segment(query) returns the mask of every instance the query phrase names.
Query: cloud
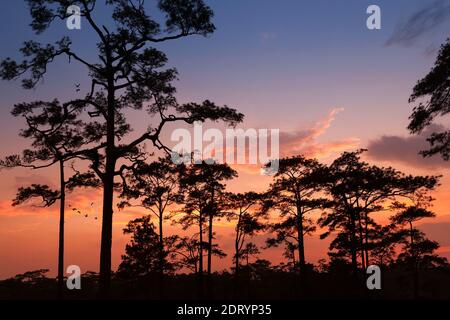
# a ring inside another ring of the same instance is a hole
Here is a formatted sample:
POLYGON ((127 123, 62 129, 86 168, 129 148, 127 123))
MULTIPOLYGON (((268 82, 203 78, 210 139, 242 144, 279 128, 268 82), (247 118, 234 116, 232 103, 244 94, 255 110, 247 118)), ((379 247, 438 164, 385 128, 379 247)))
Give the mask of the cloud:
POLYGON ((404 46, 410 46, 417 42, 420 38, 436 29, 447 20, 450 19, 450 0, 438 0, 422 8, 410 16, 404 21, 402 23, 398 24, 390 38, 387 40, 386 45, 391 45, 398 44, 404 46))
MULTIPOLYGON (((279 153, 280 157, 284 157, 295 156, 300 154, 307 157, 322 159, 326 158, 334 154, 358 148, 361 139, 355 137, 351 137, 342 139, 322 142, 318 140, 331 126, 337 115, 345 110, 342 108, 334 108, 322 119, 315 122, 311 127, 287 132, 281 130, 279 140, 279 153)), ((261 163, 256 164, 236 164, 231 166, 238 172, 252 174, 260 174, 261 163)), ((237 149, 235 144, 233 144, 234 149, 229 147, 224 149, 224 153, 228 152, 232 152, 236 153, 237 149)), ((249 152, 250 143, 247 143, 245 152, 246 156, 249 152)), ((227 145, 234 140, 227 140, 225 145, 227 145)))
POLYGON ((331 110, 325 118, 316 122, 311 128, 304 129, 291 132, 284 132, 280 133, 280 153, 284 156, 290 156, 300 154, 311 157, 326 157, 335 152, 341 152, 347 150, 356 148, 359 144, 360 140, 358 138, 352 137, 334 141, 322 142, 316 140, 328 130, 338 114, 345 110, 342 108, 336 108, 331 110))
POLYGON ((344 110, 343 108, 336 108, 331 110, 327 116, 323 119, 317 122, 310 128, 295 131, 291 132, 285 132, 281 133, 280 138, 280 143, 283 147, 287 147, 289 149, 295 149, 300 147, 303 145, 312 143, 315 139, 324 133, 331 125, 331 124, 335 119, 336 115, 344 110))
POLYGON ((427 158, 423 158, 418 152, 429 149, 429 144, 426 140, 432 132, 440 132, 446 130, 443 126, 434 124, 430 126, 419 135, 406 136, 384 135, 374 140, 369 141, 368 146, 368 151, 367 155, 373 160, 386 161, 391 161, 408 165, 409 166, 425 169, 450 168, 450 163, 441 159, 438 155, 427 158))
MULTIPOLYGON (((341 108, 334 108, 322 119, 318 120, 310 126, 295 130, 289 131, 279 131, 279 140, 278 148, 272 145, 273 129, 266 131, 270 136, 266 140, 262 140, 262 136, 258 136, 258 131, 263 129, 247 128, 229 128, 225 134, 220 131, 208 131, 214 127, 204 131, 202 144, 203 158, 214 158, 219 160, 220 162, 225 161, 239 171, 251 174, 260 174, 260 170, 265 161, 259 153, 265 152, 259 149, 260 143, 268 143, 267 157, 286 157, 300 155, 313 158, 323 159, 340 152, 344 151, 353 150, 358 147, 360 143, 360 139, 355 137, 348 137, 336 140, 324 141, 318 140, 331 126, 337 115, 345 109, 341 108)), ((188 152, 197 148, 188 137, 187 144, 183 145, 183 152, 188 152)), ((195 134, 188 132, 189 137, 195 134)), ((197 151, 200 156, 200 150, 197 151)))

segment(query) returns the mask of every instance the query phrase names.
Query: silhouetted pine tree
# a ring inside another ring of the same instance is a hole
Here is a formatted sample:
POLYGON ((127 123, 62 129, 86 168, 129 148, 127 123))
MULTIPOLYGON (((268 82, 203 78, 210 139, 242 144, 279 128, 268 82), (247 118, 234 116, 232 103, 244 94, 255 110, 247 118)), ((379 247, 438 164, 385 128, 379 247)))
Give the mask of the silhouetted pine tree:
POLYGON ((446 259, 434 253, 440 246, 437 242, 427 239, 424 233, 417 229, 413 224, 425 218, 434 218, 435 214, 428 209, 431 204, 432 198, 421 195, 419 201, 415 201, 413 205, 409 205, 402 203, 395 203, 393 207, 398 210, 396 214, 391 217, 392 224, 397 228, 397 232, 401 237, 402 251, 397 258, 397 264, 403 264, 411 267, 413 281, 413 297, 417 298, 419 294, 419 270, 433 267, 443 266, 448 264, 446 259))
POLYGON ((276 237, 268 240, 268 246, 274 246, 283 243, 291 248, 294 244, 298 251, 299 270, 302 270, 306 265, 304 242, 304 236, 310 234, 316 230, 313 221, 307 216, 312 212, 327 206, 328 201, 320 197, 319 192, 322 186, 321 183, 324 168, 316 159, 308 159, 300 155, 294 157, 284 158, 279 161, 279 169, 273 178, 275 179, 270 188, 265 203, 265 210, 275 210, 279 216, 279 222, 274 223, 271 227, 272 231, 276 233, 276 237))
POLYGON ((345 152, 330 165, 324 181, 324 189, 334 202, 332 210, 327 210, 319 220, 320 227, 327 227, 328 231, 320 236, 323 238, 337 232, 336 236, 330 246, 331 251, 335 249, 338 257, 350 257, 353 269, 356 274, 358 267, 357 255, 359 250, 361 259, 361 266, 364 270, 370 263, 369 250, 371 246, 370 239, 371 229, 377 227, 376 223, 369 216, 372 212, 377 212, 383 209, 383 204, 396 198, 408 197, 421 190, 433 190, 437 184, 439 176, 416 176, 406 175, 395 169, 379 167, 369 164, 361 160, 361 153, 366 150, 360 150, 355 152, 345 152))
POLYGON ((58 280, 58 296, 62 297, 64 286, 64 238, 65 208, 66 190, 70 191, 78 187, 98 187, 100 182, 91 171, 83 173, 77 172, 67 180, 65 173, 65 163, 83 154, 79 149, 92 141, 86 139, 83 133, 84 124, 78 117, 81 111, 80 105, 73 103, 61 104, 58 100, 49 102, 37 101, 29 103, 22 103, 15 105, 11 115, 24 118, 27 127, 21 131, 20 136, 31 140, 32 149, 25 149, 21 155, 11 155, 0 161, 0 168, 22 167, 36 169, 43 169, 55 165, 59 165, 59 190, 52 190, 48 185, 36 184, 26 187, 20 187, 13 202, 14 206, 20 205, 32 198, 41 198, 44 207, 49 207, 59 200, 60 207, 59 228, 59 240, 57 276, 58 280))
MULTIPOLYGON (((421 133, 425 128, 430 126, 435 118, 447 115, 450 111, 450 38, 446 43, 441 46, 438 56, 432 69, 424 78, 418 81, 414 88, 409 100, 410 103, 419 103, 414 107, 413 112, 409 118, 410 120, 408 127, 411 133, 421 133)), ((436 154, 440 154, 444 160, 449 160, 450 154, 450 131, 445 131, 441 132, 435 132, 428 138, 431 148, 420 153, 426 157, 436 154)))
POLYGON ((261 211, 261 207, 263 199, 263 195, 253 192, 248 192, 246 193, 227 193, 224 199, 226 209, 228 212, 226 217, 230 221, 235 221, 234 252, 234 258, 233 256, 235 273, 236 277, 239 275, 240 265, 240 258, 243 257, 245 250, 246 250, 247 240, 266 228, 265 224, 260 219, 265 215, 261 211))
POLYGON ((176 69, 164 68, 167 61, 165 54, 150 46, 160 43, 194 35, 206 36, 216 29, 211 21, 213 13, 201 0, 189 0, 183 1, 161 0, 156 2, 164 20, 160 23, 151 18, 143 0, 107 0, 105 6, 94 0, 55 1, 51 0, 27 0, 32 18, 31 27, 38 34, 44 33, 54 21, 67 19, 71 15, 67 11, 68 5, 79 5, 85 25, 90 27, 98 39, 98 43, 92 46, 92 51, 97 59, 90 61, 82 57, 85 53, 74 50, 70 38, 64 37, 53 44, 43 45, 35 41, 26 41, 21 51, 26 59, 19 63, 10 59, 3 60, 0 65, 0 77, 9 80, 28 75, 23 81, 24 88, 34 88, 45 75, 48 65, 59 57, 67 57, 71 61, 75 61, 87 69, 91 82, 89 92, 77 101, 85 104, 85 113, 100 119, 103 138, 96 149, 86 152, 85 157, 91 161, 91 166, 102 181, 103 189, 102 236, 100 258, 100 292, 106 295, 109 291, 111 275, 111 256, 113 209, 113 196, 115 185, 115 178, 123 172, 117 169, 117 164, 134 156, 142 143, 149 141, 157 148, 167 149, 160 140, 160 134, 166 124, 178 121, 189 123, 208 120, 222 120, 228 123, 242 122, 243 115, 228 107, 219 107, 211 102, 178 104, 173 96, 175 89, 171 83, 176 77, 176 69), (124 112, 127 108, 142 110, 158 118, 149 129, 126 141, 118 142, 117 132, 123 130, 128 134, 129 128, 125 120, 124 112), (112 19, 100 21, 94 12, 112 12, 112 19))
POLYGON ((180 202, 182 198, 178 186, 178 166, 172 161, 171 157, 168 156, 163 158, 159 158, 158 161, 147 163, 143 161, 139 161, 135 166, 124 175, 122 191, 121 197, 126 199, 119 204, 120 209, 127 206, 137 206, 142 207, 151 212, 156 218, 158 222, 160 266, 160 280, 159 278, 160 293, 162 294, 163 287, 164 267, 166 264, 165 258, 168 254, 164 252, 164 234, 163 229, 164 221, 170 219, 170 215, 169 208, 173 205, 180 202), (138 200, 137 204, 132 200, 138 200))

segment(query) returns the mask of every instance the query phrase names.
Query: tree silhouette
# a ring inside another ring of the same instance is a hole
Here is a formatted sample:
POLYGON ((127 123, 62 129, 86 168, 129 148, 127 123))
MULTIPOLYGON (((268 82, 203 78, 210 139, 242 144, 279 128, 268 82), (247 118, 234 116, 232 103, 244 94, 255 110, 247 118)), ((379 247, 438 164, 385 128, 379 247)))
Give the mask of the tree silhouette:
POLYGON ((241 251, 241 255, 244 261, 246 261, 246 267, 249 268, 250 266, 250 258, 253 256, 255 256, 261 253, 257 245, 256 245, 252 242, 247 242, 245 246, 241 251))
POLYGON ((228 193, 225 198, 225 205, 228 211, 227 218, 230 221, 235 220, 236 222, 235 228, 234 253, 235 275, 238 276, 240 268, 240 258, 244 256, 247 249, 246 239, 253 237, 257 233, 265 229, 265 225, 259 220, 263 216, 260 211, 261 204, 263 197, 262 195, 254 192, 248 192, 246 193, 228 193))
POLYGON ((268 246, 275 246, 283 242, 290 250, 293 246, 297 247, 299 259, 299 270, 303 269, 306 263, 304 244, 304 236, 315 231, 315 227, 311 219, 307 215, 313 211, 325 207, 328 201, 317 196, 321 186, 320 180, 322 175, 323 167, 316 159, 308 159, 302 156, 295 156, 279 160, 279 171, 274 175, 275 180, 271 186, 265 206, 266 210, 275 209, 279 214, 281 221, 275 223, 271 226, 272 230, 276 233, 276 237, 268 239, 268 246))
MULTIPOLYGON (((174 244, 173 256, 176 260, 176 264, 178 269, 186 268, 191 271, 198 276, 199 270, 200 254, 199 248, 200 246, 197 233, 191 236, 179 237, 178 236, 174 244)), ((213 244, 212 249, 212 255, 221 258, 225 257, 226 255, 219 247, 217 244, 213 244)))
MULTIPOLYGON (((418 102, 418 105, 414 107, 413 112, 410 117, 410 122, 408 128, 411 133, 420 133, 433 122, 433 120, 439 116, 444 116, 450 112, 450 39, 441 46, 438 56, 432 69, 426 76, 417 83, 409 100, 410 103, 418 102)), ((431 146, 430 150, 421 151, 421 154, 426 157, 436 154, 440 154, 444 160, 448 160, 450 156, 450 131, 432 133, 428 140, 431 146)))
POLYGON ((343 257, 350 256, 353 269, 356 274, 358 268, 357 255, 360 250, 361 265, 364 270, 370 264, 369 257, 370 240, 371 228, 376 227, 376 223, 370 218, 369 214, 382 210, 384 202, 400 197, 412 197, 414 193, 424 189, 431 190, 437 185, 439 176, 416 176, 406 175, 392 168, 384 168, 371 165, 361 160, 361 154, 366 150, 360 150, 355 152, 345 152, 330 165, 324 184, 324 188, 334 201, 333 209, 324 213, 319 220, 320 227, 327 227, 328 231, 321 235, 322 238, 329 236, 333 231, 338 233, 330 245, 330 249, 337 250, 337 255, 343 257))
POLYGON ((169 273, 174 272, 174 265, 167 259, 172 251, 174 244, 174 238, 170 237, 163 239, 163 246, 165 246, 162 251, 163 255, 163 265, 161 265, 160 235, 157 233, 149 215, 130 221, 123 230, 124 234, 131 234, 131 239, 130 243, 126 245, 125 253, 122 257, 122 261, 118 269, 118 274, 127 277, 141 277, 159 273, 163 270, 169 273))
POLYGON ((20 187, 13 202, 13 206, 17 206, 33 198, 41 198, 43 206, 49 207, 59 200, 60 207, 58 263, 58 296, 62 297, 64 286, 64 227, 66 190, 70 191, 78 187, 98 187, 100 183, 93 172, 88 171, 84 173, 77 172, 67 180, 65 176, 65 162, 75 158, 82 146, 89 143, 83 134, 83 122, 77 118, 80 112, 79 105, 71 103, 62 104, 57 100, 50 102, 37 101, 30 103, 23 103, 15 105, 12 112, 12 116, 24 118, 27 127, 20 132, 20 136, 31 140, 32 149, 25 149, 21 155, 11 155, 0 161, 0 167, 6 168, 21 167, 36 169, 42 169, 59 164, 59 190, 52 190, 48 185, 36 184, 26 187, 20 187))
POLYGON ((169 207, 181 201, 182 196, 179 191, 178 186, 178 168, 169 156, 151 163, 139 162, 133 169, 124 175, 123 185, 124 185, 121 196, 127 199, 119 204, 120 207, 131 206, 136 206, 130 201, 138 199, 139 203, 138 205, 148 210, 157 218, 158 222, 160 261, 160 273, 163 274, 164 258, 164 236, 163 227, 164 221, 170 218, 167 211, 169 207))
POLYGON ((199 273, 203 273, 203 260, 202 256, 203 248, 203 225, 207 224, 208 231, 207 252, 207 273, 210 277, 212 269, 212 253, 214 234, 213 229, 214 219, 223 217, 226 213, 225 199, 226 195, 224 182, 237 176, 237 172, 225 164, 212 163, 212 164, 202 161, 201 163, 190 165, 182 174, 180 181, 181 188, 185 191, 184 209, 182 210, 187 214, 179 220, 186 228, 195 223, 199 225, 200 263, 199 273))
POLYGON ((194 236, 189 237, 185 236, 186 237, 180 237, 175 246, 175 254, 179 255, 178 264, 180 269, 186 268, 192 272, 197 275, 199 271, 199 263, 200 259, 199 254, 199 247, 200 247, 198 238, 196 234, 192 235, 194 236))
POLYGON ((371 232, 371 236, 370 237, 372 241, 369 248, 371 255, 372 264, 378 265, 381 269, 393 263, 396 254, 395 250, 396 246, 402 238, 402 235, 395 231, 392 225, 382 226, 376 224, 371 232))
POLYGON ((426 218, 434 218, 436 214, 427 209, 431 206, 433 198, 423 193, 418 193, 413 199, 413 204, 409 205, 404 203, 397 202, 392 205, 393 209, 398 211, 395 215, 391 217, 391 222, 397 229, 397 233, 400 237, 400 243, 402 243, 402 251, 397 258, 397 263, 411 266, 413 281, 413 297, 417 299, 419 291, 419 270, 421 267, 426 268, 432 266, 446 265, 446 259, 435 255, 434 251, 439 248, 439 244, 426 238, 424 233, 415 228, 414 223, 426 218))
POLYGON ((7 80, 24 77, 23 88, 34 88, 45 75, 48 65, 58 57, 68 57, 70 61, 76 61, 87 69, 91 80, 90 90, 85 97, 76 100, 85 105, 85 112, 91 116, 102 118, 102 141, 97 145, 101 147, 85 153, 85 157, 91 160, 91 166, 102 181, 103 189, 102 236, 100 258, 100 292, 106 295, 109 291, 111 275, 111 253, 113 210, 113 196, 115 184, 115 178, 123 172, 116 168, 118 162, 123 161, 134 155, 141 144, 148 141, 158 148, 167 150, 160 140, 160 134, 166 124, 178 121, 189 123, 208 120, 221 120, 232 124, 242 121, 243 115, 226 106, 220 108, 211 102, 178 104, 173 96, 175 89, 171 83, 176 77, 176 69, 164 69, 167 59, 164 54, 151 46, 155 44, 194 35, 205 36, 214 31, 214 25, 210 22, 213 12, 200 0, 191 0, 181 1, 159 0, 158 7, 164 16, 164 27, 147 14, 144 1, 106 0, 106 7, 100 7, 97 0, 27 0, 32 18, 31 28, 38 34, 45 32, 55 20, 68 18, 67 7, 71 5, 78 5, 81 10, 81 15, 97 36, 98 42, 95 48, 98 59, 94 61, 88 61, 72 48, 72 41, 65 36, 54 44, 43 45, 34 41, 26 41, 21 51, 26 60, 19 63, 10 59, 3 60, 0 65, 0 76, 7 80), (122 136, 129 132, 129 127, 126 123, 124 113, 127 108, 146 111, 158 118, 157 124, 152 126, 136 138, 117 144, 117 131, 124 130, 122 136), (94 16, 94 12, 104 9, 112 12, 113 28, 110 21, 100 21, 94 16))

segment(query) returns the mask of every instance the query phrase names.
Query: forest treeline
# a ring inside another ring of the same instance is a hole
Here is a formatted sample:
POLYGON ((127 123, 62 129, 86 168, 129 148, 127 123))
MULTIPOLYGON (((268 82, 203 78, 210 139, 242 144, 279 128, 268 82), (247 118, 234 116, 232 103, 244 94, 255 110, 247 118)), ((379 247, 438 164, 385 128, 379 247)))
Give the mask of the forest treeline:
MULTIPOLYGON (((239 175, 229 165, 215 163, 175 164, 170 156, 160 158, 155 162, 137 161, 121 178, 118 209, 140 207, 144 216, 129 222, 123 230, 130 238, 117 271, 113 275, 114 281, 139 284, 140 290, 156 290, 160 296, 167 294, 167 285, 180 278, 194 288, 196 297, 210 296, 216 285, 225 286, 232 284, 229 295, 239 295, 254 282, 266 283, 262 279, 271 274, 293 282, 300 297, 319 275, 333 276, 331 282, 347 280, 353 294, 365 288, 367 276, 366 267, 376 264, 384 272, 402 275, 405 292, 398 297, 418 297, 422 275, 435 272, 450 273, 450 266, 446 259, 436 254, 439 244, 429 239, 416 227, 421 219, 434 217, 431 207, 433 199, 430 194, 438 185, 440 176, 417 176, 407 175, 393 168, 371 165, 361 159, 365 150, 345 152, 327 166, 316 160, 298 156, 280 159, 279 168, 268 190, 261 192, 230 193, 226 189, 226 183, 239 175), (226 257, 214 228, 219 220, 226 220, 234 229, 232 258, 233 264, 225 273, 213 272, 213 257, 226 257), (305 258, 305 238, 318 231, 322 239, 330 237, 328 257, 315 266, 305 258), (262 251, 275 246, 283 246, 284 261, 278 265, 257 257, 262 251), (166 235, 165 227, 170 224, 189 231, 190 236, 166 235), (253 240, 257 236, 263 236, 267 239, 263 246, 257 246, 253 240), (376 222, 377 217, 383 216, 390 222, 382 225, 376 222), (319 220, 312 219, 313 212, 320 214, 319 220)), ((45 273, 41 270, 10 279, 5 283, 43 281, 45 273)), ((14 202, 18 204, 36 195, 26 188, 21 188, 14 202)), ((94 288, 97 275, 89 273, 82 279, 90 279, 94 288)), ((53 201, 40 194, 50 206, 53 201)))
POLYGON ((435 253, 438 243, 428 239, 417 227, 417 223, 422 219, 436 216, 430 209, 433 200, 429 193, 435 189, 439 180, 439 176, 418 176, 406 175, 395 169, 371 165, 361 159, 363 151, 345 152, 327 167, 316 160, 298 156, 280 159, 279 168, 269 189, 265 192, 229 193, 226 189, 226 182, 237 177, 237 172, 226 164, 212 164, 204 162, 198 164, 184 165, 173 164, 170 157, 160 159, 156 162, 139 164, 125 176, 123 181, 120 207, 139 206, 147 210, 150 214, 129 222, 123 233, 131 234, 131 241, 126 247, 117 275, 124 277, 137 277, 154 273, 172 274, 178 270, 189 270, 198 276, 200 282, 212 276, 212 256, 221 257, 225 255, 215 235, 215 222, 226 219, 234 229, 234 244, 232 272, 237 279, 243 269, 252 268, 252 263, 270 265, 269 261, 253 260, 262 250, 275 246, 283 246, 285 262, 275 268, 301 276, 304 270, 313 268, 305 258, 305 238, 320 228, 320 238, 332 237, 327 260, 320 267, 331 272, 336 268, 345 268, 354 275, 365 274, 367 266, 374 264, 384 268, 396 265, 408 267, 416 278, 419 269, 448 267, 447 261, 435 253), (164 221, 170 221, 184 229, 189 229, 193 235, 188 237, 172 236, 164 237, 164 221), (259 247, 251 240, 260 233, 268 237, 265 246, 259 247), (376 215, 389 217, 390 224, 381 225, 375 221, 376 215), (315 211, 321 215, 316 222, 310 217, 315 211), (176 204, 178 209, 170 208, 176 204))
POLYGON ((232 273, 236 282, 242 277, 255 277, 254 271, 263 268, 276 270, 296 275, 301 279, 316 268, 331 274, 345 272, 365 280, 367 267, 374 264, 385 270, 391 268, 402 269, 411 274, 411 284, 413 295, 417 298, 419 270, 446 269, 450 266, 445 258, 438 256, 435 252, 439 247, 438 243, 429 239, 416 227, 420 220, 434 217, 431 207, 433 199, 429 194, 438 186, 439 176, 418 176, 406 175, 396 169, 371 165, 361 159, 364 149, 353 152, 345 152, 327 166, 314 159, 298 156, 279 159, 279 169, 267 192, 259 193, 250 190, 244 193, 231 193, 226 191, 226 182, 237 177, 237 172, 226 164, 203 163, 187 165, 178 165, 173 163, 170 157, 162 158, 155 162, 138 164, 123 180, 120 207, 139 206, 147 210, 149 214, 129 222, 123 233, 131 234, 131 241, 126 247, 116 276, 124 278, 137 278, 154 274, 172 275, 178 271, 191 271, 199 280, 200 287, 212 277, 212 256, 225 257, 214 229, 215 221, 227 220, 234 229, 234 244, 232 273), (331 237, 328 255, 318 266, 313 266, 305 257, 305 238, 317 231, 322 239, 331 237), (284 250, 284 263, 271 267, 271 262, 257 258, 261 251, 274 246, 282 246, 284 250), (192 237, 173 236, 164 237, 164 221, 170 221, 184 229, 191 229, 192 237), (258 247, 252 240, 257 235, 267 236, 266 245, 258 247), (388 218, 389 223, 382 225, 376 222, 377 215, 388 218), (311 218, 313 212, 320 213, 320 218, 316 221, 311 218), (156 219, 153 225, 152 217, 156 219), (172 208, 176 203, 177 209, 172 208))
MULTIPOLYGON (((167 66, 167 56, 156 47, 160 44, 194 36, 207 36, 214 32, 213 11, 201 0, 159 0, 149 4, 142 0, 108 0, 104 3, 94 0, 26 0, 32 20, 30 26, 37 37, 52 28, 63 25, 71 15, 67 10, 68 5, 78 5, 85 26, 96 36, 96 43, 85 43, 81 51, 68 36, 43 44, 34 40, 25 41, 21 50, 22 60, 7 58, 0 61, 0 78, 10 81, 21 78, 23 89, 34 89, 40 84, 54 61, 62 58, 83 68, 90 80, 87 88, 76 83, 73 97, 19 103, 13 106, 12 115, 25 121, 20 135, 30 142, 29 148, 0 160, 1 169, 23 167, 35 170, 58 167, 58 188, 38 183, 19 188, 13 206, 38 197, 46 207, 59 205, 59 236, 57 290, 60 297, 65 293, 64 252, 66 198, 77 188, 99 188, 102 193, 101 241, 99 259, 99 276, 89 274, 85 277, 98 284, 100 297, 108 297, 112 292, 112 281, 153 279, 146 288, 156 288, 160 297, 167 293, 170 286, 181 284, 179 272, 183 272, 187 284, 193 277, 193 287, 185 292, 196 290, 199 297, 212 296, 217 275, 213 273, 213 257, 224 257, 221 244, 214 236, 217 220, 228 220, 235 228, 233 264, 228 274, 221 274, 223 288, 231 286, 236 295, 255 285, 262 274, 283 275, 283 281, 273 278, 272 285, 256 292, 275 292, 277 284, 286 283, 305 296, 312 285, 308 280, 318 275, 349 275, 359 289, 364 283, 362 274, 368 265, 377 264, 384 268, 405 268, 410 275, 412 296, 418 297, 421 271, 448 269, 447 261, 436 254, 437 243, 428 239, 416 226, 421 219, 433 217, 430 193, 438 186, 440 176, 408 176, 395 169, 370 165, 362 160, 363 150, 343 153, 329 165, 302 156, 280 159, 280 167, 269 189, 262 194, 251 191, 235 194, 226 191, 226 183, 238 175, 228 164, 208 164, 174 165, 170 158, 164 156, 155 162, 155 152, 170 153, 170 148, 161 141, 162 132, 168 127, 210 121, 232 126, 242 123, 244 115, 232 107, 218 105, 210 101, 180 103, 176 98, 177 69, 167 66), (117 272, 112 272, 111 263, 113 213, 135 204, 143 208, 143 217, 129 222, 124 232, 132 237, 117 272), (316 231, 331 239, 328 259, 318 266, 312 266, 305 256, 304 239, 316 231), (255 258, 261 250, 282 245, 285 257, 283 265, 271 266, 271 262, 255 258), (190 237, 168 236, 163 228, 168 223, 178 224, 180 228, 192 230, 190 237), (133 131, 128 110, 139 113, 139 119, 148 125, 147 129, 133 131), (253 240, 260 234, 269 234, 266 244, 258 247, 253 240), (376 222, 377 215, 387 217, 390 222, 382 225, 376 222), (313 211, 321 214, 317 222, 311 218, 313 211), (116 198, 120 198, 119 208, 114 207, 116 198), (101 9, 111 15, 97 14, 101 9)), ((449 112, 449 90, 450 41, 442 46, 433 71, 416 85, 409 101, 418 103, 413 112, 409 129, 413 133, 420 133, 436 117, 449 112)), ((422 154, 426 156, 439 153, 447 161, 450 142, 448 131, 430 136, 431 149, 422 154)), ((46 270, 37 270, 3 282, 2 288, 19 284, 47 283, 46 270)))

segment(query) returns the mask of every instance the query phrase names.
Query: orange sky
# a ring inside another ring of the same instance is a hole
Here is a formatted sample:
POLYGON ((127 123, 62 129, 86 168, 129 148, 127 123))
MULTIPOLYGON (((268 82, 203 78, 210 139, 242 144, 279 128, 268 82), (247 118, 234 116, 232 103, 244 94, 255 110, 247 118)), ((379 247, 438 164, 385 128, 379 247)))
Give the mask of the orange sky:
MULTIPOLYGON (((1 260, 0 279, 27 271, 42 268, 49 268, 54 275, 57 259, 58 217, 58 205, 51 208, 37 208, 31 203, 12 209, 10 199, 4 198, 0 203, 0 262, 1 260)), ((98 264, 101 222, 101 190, 80 190, 70 194, 67 200, 66 235, 66 265, 77 264, 85 271, 98 271, 98 264)), ((281 135, 281 155, 301 153, 317 157, 327 163, 343 150, 352 150, 363 146, 358 138, 350 137, 332 141, 320 141, 321 136, 333 128, 333 122, 342 109, 332 109, 329 113, 304 130, 281 135)), ((422 221, 423 229, 432 238, 442 243, 440 253, 450 258, 450 237, 447 231, 450 224, 450 216, 447 208, 450 208, 450 200, 447 196, 450 184, 449 179, 444 178, 441 186, 434 195, 437 199, 434 209, 437 213, 437 218, 422 221)), ((11 197, 15 188, 21 185, 36 181, 53 184, 56 182, 54 169, 35 171, 23 169, 0 172, 3 181, 8 183, 1 188, 11 197)), ((228 190, 236 192, 244 192, 249 190, 264 191, 271 181, 270 177, 259 175, 259 166, 236 166, 240 177, 228 183, 228 190)), ((121 233, 128 221, 147 212, 134 208, 121 211, 116 210, 114 217, 113 246, 113 268, 116 269, 128 238, 121 233)), ((233 247, 233 226, 225 221, 218 221, 216 225, 217 241, 229 255, 227 258, 214 261, 214 270, 221 270, 230 267, 233 247)), ((319 240, 318 233, 305 240, 307 260, 314 263, 325 257, 329 240, 319 240)), ((269 259, 276 263, 282 262, 282 249, 267 249, 259 257, 269 259)), ((377 162, 383 165, 393 165, 402 170, 419 174, 427 174, 424 170, 412 169, 400 164, 377 162)), ((167 234, 183 234, 179 227, 166 223, 167 234)), ((263 245, 266 235, 261 235, 254 239, 256 243, 263 245)), ((382 222, 387 220, 387 214, 380 213, 377 219, 382 222)), ((320 212, 311 214, 313 218, 317 218, 320 212)))

